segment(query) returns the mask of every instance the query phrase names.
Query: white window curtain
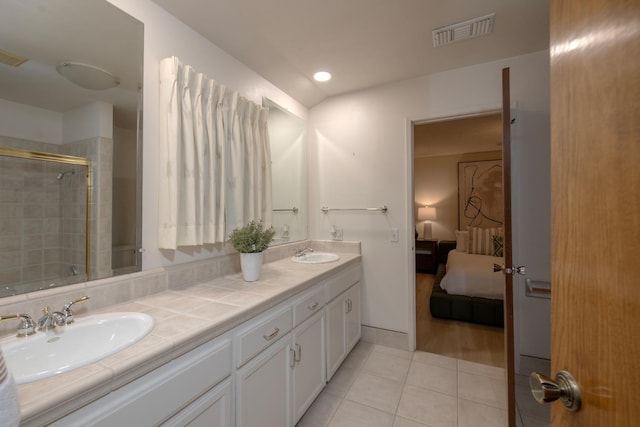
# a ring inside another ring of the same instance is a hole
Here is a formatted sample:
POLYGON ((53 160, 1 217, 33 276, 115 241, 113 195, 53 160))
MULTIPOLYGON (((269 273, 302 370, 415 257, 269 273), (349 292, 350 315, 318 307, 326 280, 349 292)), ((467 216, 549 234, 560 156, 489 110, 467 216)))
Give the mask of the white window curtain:
POLYGON ((252 102, 181 63, 176 57, 161 60, 160 99, 161 130, 160 135, 159 212, 159 248, 174 249, 180 246, 193 246, 224 242, 231 230, 254 219, 263 219, 267 225, 271 225, 271 162, 267 124, 268 110, 252 102))

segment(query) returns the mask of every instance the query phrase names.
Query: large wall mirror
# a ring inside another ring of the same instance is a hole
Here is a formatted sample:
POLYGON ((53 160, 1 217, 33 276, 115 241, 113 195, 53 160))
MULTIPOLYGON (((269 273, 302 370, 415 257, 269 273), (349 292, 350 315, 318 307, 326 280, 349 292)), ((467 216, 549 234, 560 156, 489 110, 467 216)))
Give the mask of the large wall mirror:
POLYGON ((1 0, 0 5, 0 296, 8 296, 140 270, 141 212, 141 148, 143 60, 143 24, 106 1, 100 0, 1 0))
POLYGON ((306 122, 267 98, 263 98, 263 107, 270 109, 268 123, 272 163, 273 226, 276 231, 274 245, 307 239, 307 177, 306 122))

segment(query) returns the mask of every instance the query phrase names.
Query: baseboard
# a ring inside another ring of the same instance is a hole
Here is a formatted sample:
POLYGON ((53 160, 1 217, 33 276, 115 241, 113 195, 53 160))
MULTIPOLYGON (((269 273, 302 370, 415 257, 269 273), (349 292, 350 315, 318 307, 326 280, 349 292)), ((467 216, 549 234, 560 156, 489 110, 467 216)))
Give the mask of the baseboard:
POLYGON ((408 334, 389 330, 362 325, 361 329, 362 333, 361 340, 367 342, 377 344, 402 350, 409 351, 409 341, 408 334))

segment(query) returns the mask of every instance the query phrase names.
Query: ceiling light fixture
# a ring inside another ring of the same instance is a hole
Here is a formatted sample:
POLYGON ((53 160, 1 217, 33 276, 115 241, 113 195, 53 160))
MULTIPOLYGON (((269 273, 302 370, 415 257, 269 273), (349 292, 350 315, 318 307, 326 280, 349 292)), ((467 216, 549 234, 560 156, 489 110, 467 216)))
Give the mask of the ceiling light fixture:
POLYGON ((314 79, 317 81, 321 82, 325 82, 331 79, 331 73, 330 73, 326 71, 319 71, 314 74, 314 79))
POLYGON ((57 72, 71 82, 83 88, 93 90, 103 90, 115 87, 120 84, 120 79, 104 69, 88 64, 69 61, 63 61, 56 66, 57 72))

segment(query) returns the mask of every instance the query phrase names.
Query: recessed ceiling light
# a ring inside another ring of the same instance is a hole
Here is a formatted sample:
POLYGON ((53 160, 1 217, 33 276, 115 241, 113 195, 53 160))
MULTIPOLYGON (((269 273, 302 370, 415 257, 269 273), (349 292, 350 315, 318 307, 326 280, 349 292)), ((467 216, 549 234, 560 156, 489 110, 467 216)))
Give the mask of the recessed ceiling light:
POLYGON ((314 74, 314 79, 317 81, 321 82, 325 82, 331 79, 331 73, 330 73, 326 71, 319 71, 314 74))

